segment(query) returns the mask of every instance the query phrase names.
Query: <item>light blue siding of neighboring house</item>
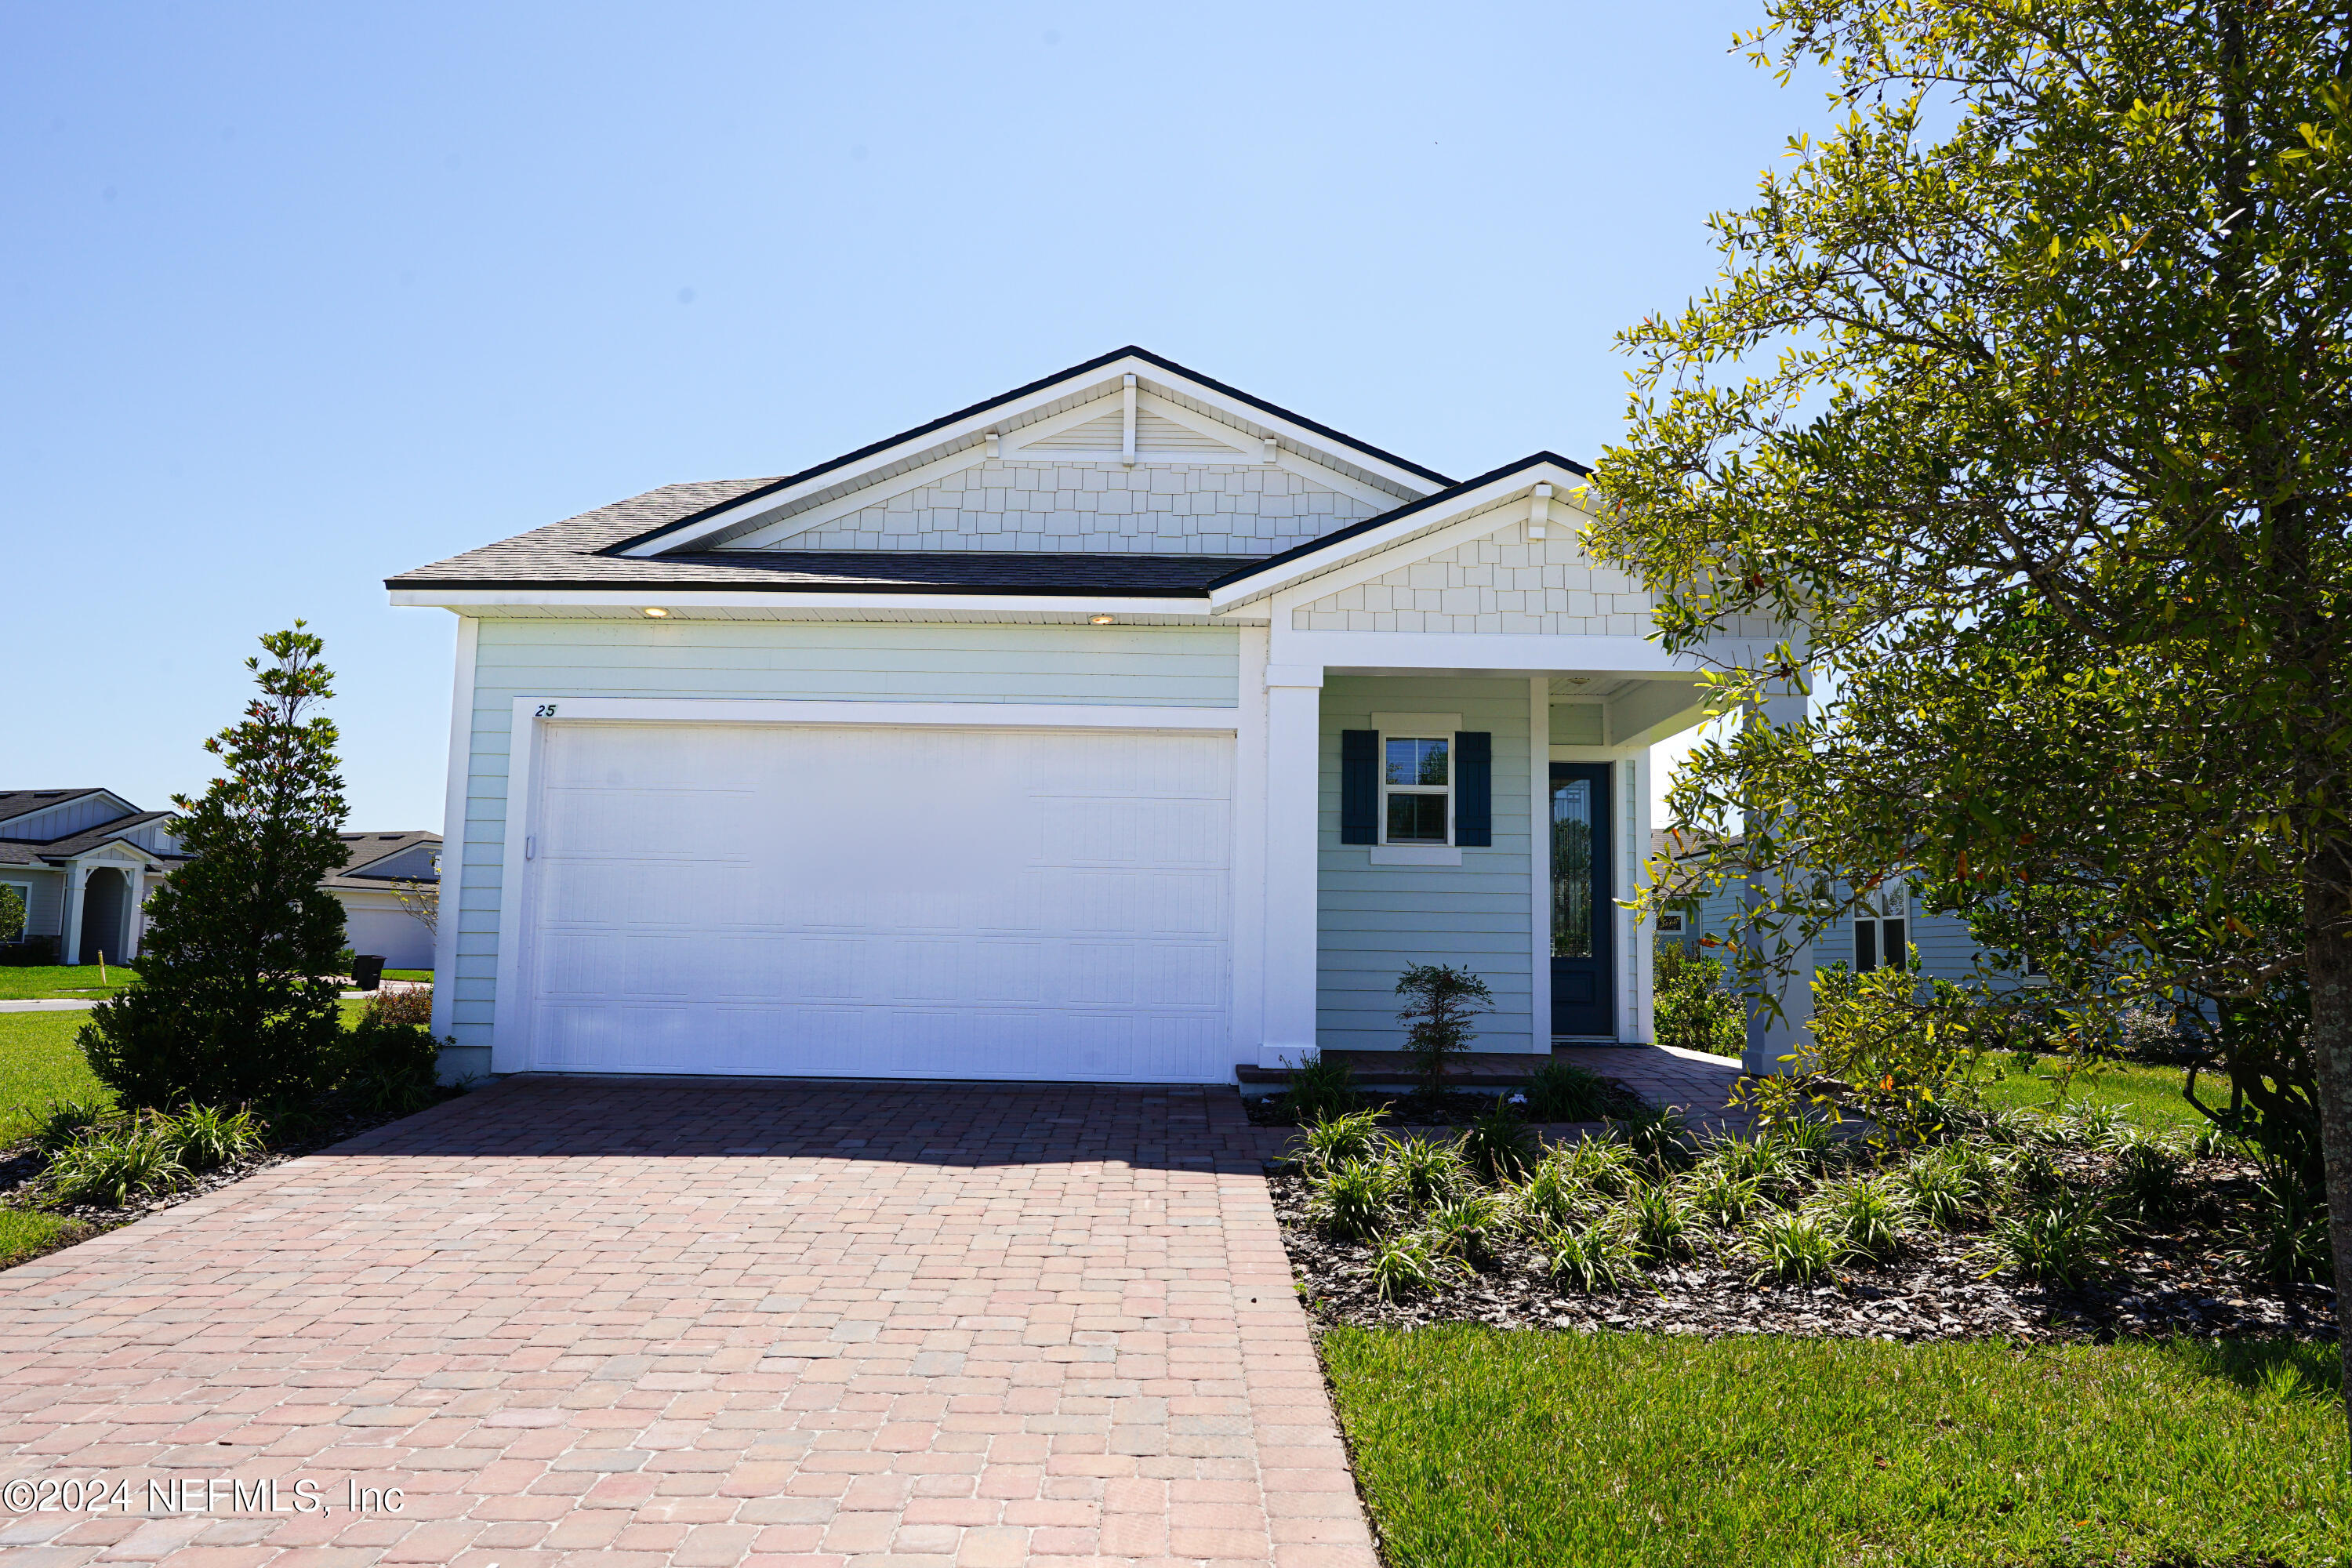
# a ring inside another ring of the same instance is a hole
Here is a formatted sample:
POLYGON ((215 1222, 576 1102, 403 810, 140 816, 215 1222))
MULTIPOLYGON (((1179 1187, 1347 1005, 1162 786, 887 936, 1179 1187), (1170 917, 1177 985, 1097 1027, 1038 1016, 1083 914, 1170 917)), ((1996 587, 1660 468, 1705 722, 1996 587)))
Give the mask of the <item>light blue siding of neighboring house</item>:
POLYGON ((1473 1049, 1526 1052, 1533 1035, 1529 868, 1529 686, 1524 679, 1333 677, 1322 688, 1321 721, 1318 1036, 1323 1049, 1395 1050, 1403 1044, 1394 988, 1400 971, 1416 963, 1465 965, 1484 977, 1495 994, 1495 1009, 1482 1017, 1473 1049), (1341 731, 1371 728, 1374 712, 1459 713, 1462 729, 1493 735, 1491 847, 1464 847, 1460 867, 1373 866, 1370 847, 1339 843, 1341 731))
MULTIPOLYGON (((1916 951, 1920 973, 1930 978, 1961 983, 1974 980, 1979 947, 1964 918, 1951 913, 1922 914, 1916 898, 1910 902, 1906 925, 1906 944, 1916 951)), ((1707 950, 1700 939, 1709 934, 1723 938, 1741 917, 1742 889, 1735 884, 1709 894, 1690 927, 1689 946, 1703 957, 1707 950)), ((1853 966, 1856 956, 1854 921, 1844 915, 1827 927, 1814 942, 1813 957, 1816 969, 1828 969, 1841 963, 1853 966)))
POLYGON ((675 620, 665 622, 546 618, 481 621, 476 657, 466 821, 447 833, 462 858, 452 1027, 457 1045, 443 1064, 448 1075, 487 1074, 496 984, 512 711, 516 698, 617 697, 722 698, 1103 704, 1234 707, 1238 697, 1239 633, 1228 627, 675 620))

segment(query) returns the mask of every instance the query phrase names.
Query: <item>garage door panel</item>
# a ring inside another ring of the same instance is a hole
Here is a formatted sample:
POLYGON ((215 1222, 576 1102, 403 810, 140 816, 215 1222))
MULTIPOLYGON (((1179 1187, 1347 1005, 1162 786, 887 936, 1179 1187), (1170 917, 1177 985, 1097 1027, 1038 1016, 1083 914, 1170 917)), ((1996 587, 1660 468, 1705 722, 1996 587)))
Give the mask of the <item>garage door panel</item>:
POLYGON ((541 848, 530 872, 531 1060, 554 1070, 1215 1080, 1228 1077, 1231 738, 1172 733, 561 724, 551 727, 533 828, 541 848))

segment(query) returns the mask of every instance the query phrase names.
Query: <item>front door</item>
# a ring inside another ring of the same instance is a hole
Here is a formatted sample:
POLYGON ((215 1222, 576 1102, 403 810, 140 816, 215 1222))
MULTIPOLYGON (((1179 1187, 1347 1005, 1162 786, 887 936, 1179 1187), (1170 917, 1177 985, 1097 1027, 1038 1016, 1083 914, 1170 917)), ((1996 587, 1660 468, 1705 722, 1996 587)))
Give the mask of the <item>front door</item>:
POLYGON ((1613 925, 1610 845, 1609 763, 1550 763, 1551 813, 1551 960, 1552 1033, 1557 1037, 1614 1037, 1611 956, 1613 925))

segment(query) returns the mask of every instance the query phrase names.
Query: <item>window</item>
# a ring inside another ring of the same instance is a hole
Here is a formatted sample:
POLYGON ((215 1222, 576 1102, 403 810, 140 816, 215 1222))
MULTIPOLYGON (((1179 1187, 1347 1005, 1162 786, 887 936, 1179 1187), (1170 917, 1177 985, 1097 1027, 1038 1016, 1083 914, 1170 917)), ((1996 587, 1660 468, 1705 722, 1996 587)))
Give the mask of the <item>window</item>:
POLYGON ((1450 737, 1383 736, 1382 803, 1383 841, 1391 845, 1444 846, 1451 842, 1452 763, 1450 737))
POLYGON ((32 900, 32 887, 26 883, 4 882, 0 887, 14 892, 24 906, 25 915, 15 930, 0 929, 0 942, 14 942, 21 939, 25 933, 24 926, 28 925, 32 900))
POLYGON ((1855 915, 1853 970, 1865 973, 1881 967, 1906 967, 1908 963, 1907 928, 1907 886, 1899 879, 1887 881, 1864 898, 1855 915))

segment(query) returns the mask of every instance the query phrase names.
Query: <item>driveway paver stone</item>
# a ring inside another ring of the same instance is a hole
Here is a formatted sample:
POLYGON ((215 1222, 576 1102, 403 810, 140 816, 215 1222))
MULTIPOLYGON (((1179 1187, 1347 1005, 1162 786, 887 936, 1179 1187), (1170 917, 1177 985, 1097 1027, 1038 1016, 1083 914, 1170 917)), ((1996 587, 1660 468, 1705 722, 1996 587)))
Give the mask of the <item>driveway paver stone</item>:
POLYGON ((870 1090, 776 1082, 514 1079, 0 1275, 0 1481, 130 1480, 130 1510, 0 1509, 0 1547, 12 1568, 117 1561, 179 1563, 793 1564, 838 1568, 1078 1568, 1081 1563, 1377 1568, 1258 1165, 1268 1135, 1247 1126, 1234 1091, 960 1085, 870 1090), (150 1508, 152 1482, 170 1497, 210 1510, 150 1508), (306 1481, 324 1511, 297 1509, 306 1481))

